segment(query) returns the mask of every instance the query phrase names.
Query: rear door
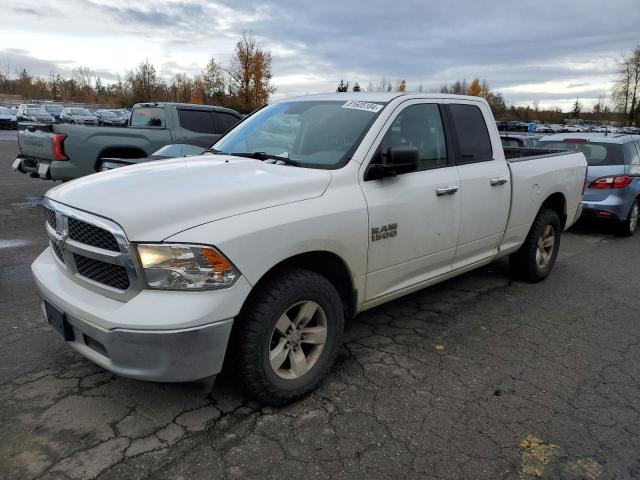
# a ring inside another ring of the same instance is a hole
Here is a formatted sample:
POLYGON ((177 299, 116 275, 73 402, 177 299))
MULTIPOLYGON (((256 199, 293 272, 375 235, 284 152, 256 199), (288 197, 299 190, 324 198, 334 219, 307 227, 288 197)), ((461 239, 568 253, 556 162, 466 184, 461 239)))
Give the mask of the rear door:
POLYGON ((448 148, 442 118, 441 107, 438 103, 413 100, 401 104, 386 123, 375 142, 372 158, 363 164, 363 172, 369 163, 381 163, 388 148, 400 146, 413 146, 419 148, 420 160, 418 171, 376 180, 366 180, 365 174, 361 184, 368 207, 370 230, 368 254, 368 267, 365 300, 369 301, 379 299, 421 284, 451 271, 459 229, 460 203, 458 170, 449 158, 448 148), (446 188, 450 189, 446 195, 441 192, 446 188))
POLYGON ((482 261, 495 255, 507 223, 511 198, 510 173, 496 132, 492 137, 486 125, 493 125, 493 119, 485 104, 478 102, 459 100, 447 100, 447 115, 455 140, 455 157, 460 179, 461 223, 457 249, 453 265, 454 270, 482 261))
POLYGON ((178 127, 175 135, 179 143, 188 143, 206 148, 210 146, 221 136, 216 123, 215 114, 214 110, 206 109, 188 108, 178 107, 177 112, 179 129, 178 127))

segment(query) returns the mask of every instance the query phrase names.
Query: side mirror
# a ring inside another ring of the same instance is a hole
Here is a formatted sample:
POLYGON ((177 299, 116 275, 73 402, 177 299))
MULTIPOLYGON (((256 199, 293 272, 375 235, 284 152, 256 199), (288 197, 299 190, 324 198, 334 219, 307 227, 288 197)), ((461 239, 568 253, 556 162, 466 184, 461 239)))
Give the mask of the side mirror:
POLYGON ((370 165, 365 176, 365 180, 375 180, 415 171, 418 169, 419 157, 419 150, 415 147, 400 146, 389 148, 386 153, 386 161, 382 163, 374 163, 370 165))

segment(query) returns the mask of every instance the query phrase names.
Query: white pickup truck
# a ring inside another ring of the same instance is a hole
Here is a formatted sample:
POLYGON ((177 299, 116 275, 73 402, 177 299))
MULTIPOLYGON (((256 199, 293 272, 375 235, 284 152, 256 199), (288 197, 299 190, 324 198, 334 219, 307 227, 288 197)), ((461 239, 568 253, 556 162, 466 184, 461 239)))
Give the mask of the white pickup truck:
POLYGON ((272 104, 249 116, 217 142, 209 155, 152 162, 99 173, 51 189, 44 198, 45 226, 51 245, 33 262, 32 271, 41 294, 46 318, 73 349, 101 366, 123 376, 152 381, 189 381, 216 376, 224 366, 237 377, 251 396, 266 403, 283 404, 308 392, 320 381, 335 360, 346 320, 365 310, 509 255, 515 273, 526 281, 542 281, 554 267, 562 232, 579 218, 587 165, 582 153, 518 149, 504 151, 487 102, 475 97, 385 93, 341 93, 295 98, 272 104))

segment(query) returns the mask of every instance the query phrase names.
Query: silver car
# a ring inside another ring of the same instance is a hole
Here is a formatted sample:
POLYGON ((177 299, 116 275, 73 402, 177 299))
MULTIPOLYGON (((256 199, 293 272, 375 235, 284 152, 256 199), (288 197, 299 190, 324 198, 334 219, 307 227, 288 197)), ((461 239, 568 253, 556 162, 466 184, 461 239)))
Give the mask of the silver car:
POLYGON ((579 150, 585 154, 588 164, 587 180, 583 198, 583 215, 610 220, 617 223, 618 233, 623 236, 631 236, 637 231, 640 215, 640 136, 634 135, 587 133, 588 134, 572 133, 544 136, 538 142, 539 148, 579 150))

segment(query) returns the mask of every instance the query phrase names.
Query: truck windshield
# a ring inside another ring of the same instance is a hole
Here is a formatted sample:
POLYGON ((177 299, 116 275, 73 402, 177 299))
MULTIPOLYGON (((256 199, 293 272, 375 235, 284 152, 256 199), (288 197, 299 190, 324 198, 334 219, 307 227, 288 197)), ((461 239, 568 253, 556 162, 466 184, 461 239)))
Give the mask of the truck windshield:
POLYGON ((603 142, 599 143, 595 142, 573 141, 541 141, 537 143, 537 147, 555 150, 572 150, 581 152, 585 155, 588 166, 598 166, 621 165, 625 163, 621 144, 603 142))
POLYGON ((263 108, 244 121, 214 145, 214 149, 228 154, 258 152, 266 155, 287 158, 304 167, 329 169, 338 168, 345 164, 358 146, 363 136, 385 104, 354 101, 292 101, 279 103, 263 108))

